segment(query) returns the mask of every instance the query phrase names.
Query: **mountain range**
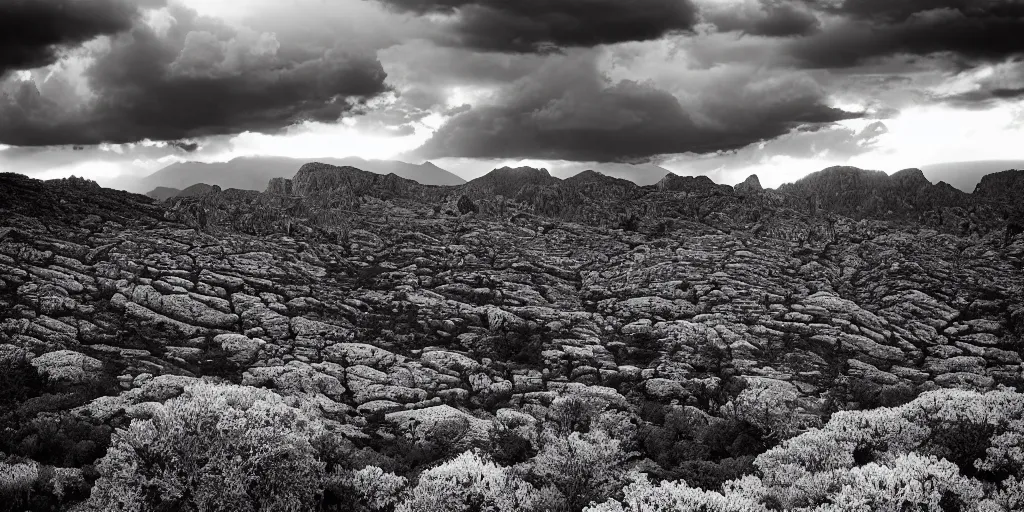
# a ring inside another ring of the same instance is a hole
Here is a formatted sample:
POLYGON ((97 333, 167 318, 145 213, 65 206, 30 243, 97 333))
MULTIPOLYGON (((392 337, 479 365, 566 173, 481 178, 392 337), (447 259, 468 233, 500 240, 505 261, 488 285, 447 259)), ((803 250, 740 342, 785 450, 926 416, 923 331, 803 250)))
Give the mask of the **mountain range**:
MULTIPOLYGON (((278 177, 290 177, 307 159, 262 156, 258 157, 239 157, 226 162, 207 163, 201 162, 183 162, 170 165, 134 182, 123 184, 125 189, 135 192, 152 192, 151 197, 166 198, 167 192, 158 189, 174 189, 181 190, 198 183, 218 186, 223 189, 234 188, 246 190, 263 190, 270 179, 278 177)), ((465 183, 463 179, 428 162, 418 165, 392 160, 368 160, 355 157, 322 159, 326 163, 341 166, 352 166, 382 175, 391 173, 426 184, 439 185, 454 185, 465 183)))

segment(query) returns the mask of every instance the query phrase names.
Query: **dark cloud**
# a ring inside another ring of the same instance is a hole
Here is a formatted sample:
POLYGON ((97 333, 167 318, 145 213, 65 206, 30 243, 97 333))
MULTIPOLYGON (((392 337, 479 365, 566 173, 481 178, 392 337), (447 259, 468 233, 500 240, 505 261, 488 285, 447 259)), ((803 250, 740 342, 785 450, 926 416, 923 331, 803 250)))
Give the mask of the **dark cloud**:
POLYGON ((645 161, 656 155, 691 152, 704 153, 734 149, 781 135, 800 125, 810 123, 828 123, 856 116, 824 105, 819 91, 800 81, 790 81, 774 76, 748 76, 746 80, 723 80, 693 94, 699 103, 684 107, 677 97, 648 83, 626 80, 611 85, 598 70, 594 57, 568 57, 551 61, 536 73, 511 84, 501 94, 498 102, 478 106, 449 120, 413 156, 424 158, 457 157, 482 158, 533 158, 578 161, 645 161))
POLYGON ((61 50, 75 47, 98 36, 114 34, 130 29, 138 17, 141 7, 154 5, 163 1, 149 0, 142 2, 127 0, 1 0, 0 5, 0 77, 12 70, 29 69, 50 64, 56 60, 61 50))
POLYGON ((69 105, 66 98, 75 88, 25 82, 9 84, 6 94, 0 92, 0 143, 19 145, 92 144, 103 142, 131 142, 148 138, 154 140, 176 140, 247 131, 273 131, 303 120, 333 122, 359 102, 387 90, 385 73, 373 51, 362 50, 338 37, 328 48, 294 35, 284 35, 233 27, 178 6, 168 8, 174 20, 164 31, 139 22, 129 31, 112 38, 109 49, 100 50, 85 75, 94 97, 80 104, 69 105))
POLYGON ((383 3, 396 9, 421 14, 440 14, 448 16, 445 32, 436 39, 443 44, 473 48, 478 50, 512 52, 546 52, 565 47, 590 47, 603 44, 657 39, 671 32, 691 30, 697 20, 697 10, 690 0, 508 0, 379 0, 383 3))
POLYGON ((993 102, 997 102, 1001 100, 1008 100, 1024 98, 1024 87, 1010 89, 1002 88, 988 90, 984 89, 957 94, 945 98, 946 101, 955 105, 976 108, 984 108, 990 106, 993 102))
POLYGON ((197 142, 191 141, 173 141, 169 143, 169 145, 176 148, 188 153, 195 152, 200 146, 197 142))
POLYGON ((975 18, 982 19, 995 17, 1000 18, 1011 18, 1024 16, 1024 4, 1016 0, 902 0, 898 1, 884 0, 845 0, 841 2, 817 2, 821 9, 829 13, 889 23, 901 23, 929 11, 954 10, 975 18))
POLYGON ((939 53, 948 53, 968 64, 978 61, 998 61, 1024 53, 1024 2, 1017 0, 848 0, 835 5, 821 3, 818 8, 836 17, 826 29, 813 36, 794 41, 788 51, 807 67, 838 68, 860 65, 875 58, 904 54, 924 56, 939 53))
POLYGON ((757 36, 781 37, 807 35, 816 32, 820 27, 820 23, 814 12, 803 2, 795 2, 791 0, 762 0, 734 3, 728 2, 724 3, 717 0, 702 6, 702 15, 706 21, 713 24, 717 30, 724 32, 732 32, 736 31, 757 36))

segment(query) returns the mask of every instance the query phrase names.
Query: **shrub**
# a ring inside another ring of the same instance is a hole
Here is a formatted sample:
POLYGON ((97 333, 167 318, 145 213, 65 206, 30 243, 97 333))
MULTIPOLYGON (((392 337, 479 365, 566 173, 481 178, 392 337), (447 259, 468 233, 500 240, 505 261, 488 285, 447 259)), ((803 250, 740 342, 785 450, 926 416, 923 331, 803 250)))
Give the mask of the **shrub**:
POLYGON ((566 394, 553 399, 548 412, 548 417, 553 423, 556 430, 559 434, 567 434, 571 432, 585 432, 590 429, 590 425, 597 415, 607 407, 607 402, 593 397, 589 397, 576 394, 566 394))
POLYGON ((332 511, 359 512, 391 512, 403 500, 408 484, 406 478, 383 471, 380 467, 368 466, 356 471, 337 469, 326 476, 324 498, 319 509, 324 512, 332 511))
POLYGON ((512 465, 527 461, 531 457, 536 454, 535 444, 538 440, 535 419, 525 413, 507 409, 499 412, 488 433, 489 437, 490 451, 494 460, 504 465, 512 465))
POLYGON ((392 510, 401 500, 408 483, 404 477, 385 472, 379 468, 373 466, 369 466, 353 473, 352 480, 355 491, 365 506, 372 511, 379 511, 392 510))
POLYGON ((644 475, 635 475, 632 481, 624 490, 624 497, 622 501, 612 500, 586 508, 585 512, 677 512, 682 511, 705 512, 767 512, 767 508, 751 499, 735 495, 724 495, 720 493, 688 487, 685 483, 664 481, 658 486, 652 485, 644 475))
POLYGON ((825 427, 802 434, 759 456, 756 461, 761 477, 747 477, 734 483, 746 493, 760 496, 765 503, 782 508, 814 507, 840 500, 867 500, 885 510, 902 510, 895 503, 904 503, 912 510, 925 509, 938 495, 921 496, 922 489, 942 489, 943 509, 952 509, 957 501, 976 502, 982 495, 974 488, 981 484, 986 489, 1010 489, 1002 498, 1013 499, 1014 483, 1009 478, 1024 472, 1024 456, 1019 455, 1024 442, 1024 395, 1009 391, 995 391, 984 394, 960 390, 939 390, 926 393, 904 406, 866 411, 837 412, 825 427), (905 490, 897 498, 875 488, 882 484, 905 490))
POLYGON ((0 497, 5 504, 16 506, 28 499, 39 477, 39 469, 38 464, 31 462, 14 464, 0 463, 0 497))
POLYGON ((593 501, 606 499, 622 487, 628 470, 627 463, 632 454, 624 451, 619 442, 598 428, 584 434, 573 432, 567 436, 548 434, 543 448, 532 462, 532 472, 541 481, 549 483, 563 495, 568 510, 577 511, 593 501))
POLYGON ((980 484, 976 481, 960 475, 956 466, 948 461, 914 454, 901 455, 888 466, 872 463, 852 469, 844 478, 845 486, 830 498, 831 502, 819 508, 823 512, 839 512, 853 510, 877 510, 897 512, 907 510, 966 510, 968 504, 977 503, 983 495, 980 484))
POLYGON ((454 459, 423 472, 409 499, 396 508, 396 512, 466 512, 483 510, 497 512, 516 512, 533 508, 536 491, 533 487, 505 468, 499 466, 473 452, 465 452, 454 459))
POLYGON ((287 406, 279 396, 269 391, 246 387, 200 383, 188 387, 182 395, 154 409, 151 419, 133 420, 128 429, 118 431, 107 454, 98 464, 100 477, 93 489, 88 505, 95 510, 140 511, 144 510, 227 511, 304 511, 313 506, 322 486, 323 464, 318 461, 309 436, 320 426, 300 410, 287 406))
POLYGON ((800 395, 791 383, 768 379, 756 379, 748 382, 746 387, 731 401, 720 408, 723 415, 756 427, 766 438, 777 442, 791 437, 816 421, 815 417, 799 413, 797 401, 800 395))

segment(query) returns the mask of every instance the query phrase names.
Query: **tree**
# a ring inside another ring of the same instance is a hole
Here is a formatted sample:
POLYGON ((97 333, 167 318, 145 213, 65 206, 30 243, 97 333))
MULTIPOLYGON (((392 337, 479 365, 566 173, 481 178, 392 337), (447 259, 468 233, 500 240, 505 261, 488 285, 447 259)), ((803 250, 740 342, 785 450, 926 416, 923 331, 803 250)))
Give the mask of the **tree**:
POLYGON ((100 474, 88 503, 92 510, 142 511, 159 510, 209 511, 298 511, 313 508, 322 488, 323 466, 310 442, 310 435, 320 428, 319 422, 297 409, 286 405, 281 397, 268 390, 240 386, 199 383, 186 388, 181 396, 153 408, 151 418, 133 420, 128 429, 116 431, 110 448, 97 467, 100 474))
POLYGON ((497 465, 474 452, 467 451, 452 460, 423 472, 420 476, 417 486, 412 490, 410 498, 396 508, 396 512, 466 512, 475 511, 514 512, 532 509, 537 490, 507 469, 497 465))

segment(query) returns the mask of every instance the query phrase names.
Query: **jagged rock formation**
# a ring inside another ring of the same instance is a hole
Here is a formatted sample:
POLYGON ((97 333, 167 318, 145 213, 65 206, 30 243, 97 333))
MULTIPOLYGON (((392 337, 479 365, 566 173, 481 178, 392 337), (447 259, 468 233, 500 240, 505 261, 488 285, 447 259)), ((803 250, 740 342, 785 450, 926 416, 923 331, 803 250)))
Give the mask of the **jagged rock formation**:
POLYGON ((84 406, 104 426, 122 421, 133 404, 172 397, 188 377, 213 376, 248 385, 270 387, 347 426, 353 439, 380 420, 459 415, 466 411, 493 411, 499 405, 547 404, 569 389, 624 403, 654 402, 706 408, 735 381, 762 379, 784 382, 798 392, 803 408, 818 415, 857 405, 852 389, 861 384, 918 391, 944 387, 990 388, 1022 385, 1021 342, 1024 331, 1024 234, 1011 231, 1013 197, 989 191, 1020 182, 1020 170, 979 188, 979 195, 955 193, 911 170, 888 176, 845 168, 829 169, 776 191, 758 189, 755 177, 737 191, 704 178, 669 177, 651 188, 588 172, 563 181, 535 169, 501 169, 459 187, 434 187, 353 169, 309 163, 291 179, 273 179, 263 193, 229 189, 157 204, 147 197, 105 189, 78 179, 42 182, 11 174, 0 175, 0 356, 27 358, 44 378, 77 385, 113 372, 120 393, 84 406))
POLYGON ((919 169, 906 169, 890 175, 880 171, 867 171, 851 167, 833 167, 809 175, 793 183, 784 185, 777 190, 782 193, 806 199, 809 209, 821 209, 858 219, 871 218, 892 220, 905 219, 919 220, 919 216, 925 212, 940 212, 944 209, 952 208, 971 209, 977 204, 976 198, 945 183, 931 184, 919 169))
POLYGON ((763 192, 763 189, 759 180, 756 174, 750 176, 743 182, 735 186, 734 189, 737 194, 744 195, 751 195, 763 192))

